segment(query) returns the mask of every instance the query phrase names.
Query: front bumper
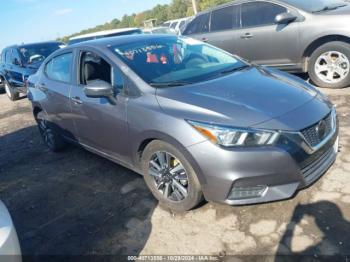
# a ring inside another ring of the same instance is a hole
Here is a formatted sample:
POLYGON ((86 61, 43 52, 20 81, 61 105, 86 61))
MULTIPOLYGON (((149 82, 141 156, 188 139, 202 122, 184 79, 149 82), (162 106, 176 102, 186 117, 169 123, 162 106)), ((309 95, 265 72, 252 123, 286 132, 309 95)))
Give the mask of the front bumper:
POLYGON ((306 152, 296 141, 281 138, 277 147, 231 149, 223 149, 207 141, 187 148, 196 161, 197 167, 201 170, 197 170, 202 176, 202 188, 205 198, 210 201, 225 203, 231 205, 242 205, 269 202, 291 198, 299 190, 309 186, 324 174, 334 162, 337 154, 338 132, 338 127, 332 137, 319 149, 311 154, 306 152), (253 188, 259 186, 266 186, 266 188, 260 196, 251 198, 231 199, 230 194, 234 188, 253 188))

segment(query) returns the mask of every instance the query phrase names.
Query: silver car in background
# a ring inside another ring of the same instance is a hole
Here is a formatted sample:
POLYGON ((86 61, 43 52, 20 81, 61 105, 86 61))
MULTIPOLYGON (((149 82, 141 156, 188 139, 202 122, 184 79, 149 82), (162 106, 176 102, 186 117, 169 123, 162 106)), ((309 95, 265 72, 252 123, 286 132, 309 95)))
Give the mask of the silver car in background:
POLYGON ((314 84, 321 87, 336 88, 342 88, 350 85, 350 6, 348 2, 341 0, 239 0, 228 4, 222 5, 198 14, 194 20, 184 30, 183 35, 190 36, 209 43, 258 64, 273 67, 291 72, 307 72, 314 84))

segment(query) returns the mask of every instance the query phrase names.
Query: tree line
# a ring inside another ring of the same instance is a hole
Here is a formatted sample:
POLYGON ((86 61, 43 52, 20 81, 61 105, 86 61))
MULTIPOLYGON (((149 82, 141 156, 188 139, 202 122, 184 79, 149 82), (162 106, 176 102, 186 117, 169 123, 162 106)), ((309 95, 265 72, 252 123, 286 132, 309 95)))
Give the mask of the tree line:
MULTIPOLYGON (((142 27, 145 20, 153 19, 157 19, 157 25, 160 25, 166 21, 179 18, 191 16, 193 15, 193 9, 191 0, 172 0, 171 4, 166 4, 162 5, 158 4, 153 9, 147 10, 137 14, 126 14, 120 19, 116 18, 111 21, 101 25, 92 28, 86 29, 68 36, 63 37, 58 39, 60 41, 67 42, 70 37, 73 37, 78 35, 91 33, 100 31, 120 28, 135 27, 142 27)), ((199 9, 201 11, 214 6, 232 1, 233 0, 197 0, 199 9)))

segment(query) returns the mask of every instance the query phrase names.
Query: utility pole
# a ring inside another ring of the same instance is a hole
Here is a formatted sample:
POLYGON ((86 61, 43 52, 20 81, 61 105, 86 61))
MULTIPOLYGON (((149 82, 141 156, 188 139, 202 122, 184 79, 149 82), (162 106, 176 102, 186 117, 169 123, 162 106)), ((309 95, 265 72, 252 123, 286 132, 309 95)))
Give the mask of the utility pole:
POLYGON ((192 0, 193 10, 194 14, 197 14, 198 12, 197 0, 192 0))

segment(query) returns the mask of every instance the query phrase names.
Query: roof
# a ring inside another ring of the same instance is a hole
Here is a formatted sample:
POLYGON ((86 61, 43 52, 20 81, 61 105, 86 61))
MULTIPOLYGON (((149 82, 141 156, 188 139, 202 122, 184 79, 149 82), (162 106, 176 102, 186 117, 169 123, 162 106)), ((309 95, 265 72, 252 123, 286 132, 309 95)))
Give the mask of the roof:
POLYGON ((236 5, 245 3, 256 2, 262 1, 263 2, 270 2, 280 4, 287 6, 294 7, 282 0, 232 0, 232 1, 215 6, 202 11, 197 13, 195 16, 196 16, 217 10, 227 6, 234 5, 232 4, 236 5))
POLYGON ((135 30, 138 30, 138 28, 123 28, 119 29, 107 30, 96 32, 95 32, 87 34, 80 35, 73 37, 72 37, 68 40, 73 40, 78 39, 91 37, 104 36, 113 34, 122 33, 135 30))
POLYGON ((163 26, 158 26, 158 27, 144 28, 141 30, 146 31, 151 31, 159 29, 169 29, 169 27, 163 26))
POLYGON ((154 40, 162 38, 171 37, 177 37, 176 35, 162 34, 140 34, 136 35, 129 35, 112 37, 96 39, 97 40, 92 40, 79 43, 73 45, 71 45, 75 47, 80 46, 99 46, 103 47, 117 45, 122 45, 145 40, 154 40))
POLYGON ((182 17, 184 18, 172 19, 174 20, 169 20, 163 23, 163 24, 166 23, 171 23, 175 22, 184 21, 191 18, 192 17, 182 17))
POLYGON ((45 44, 64 44, 63 42, 59 41, 44 41, 46 42, 41 42, 29 43, 25 43, 17 45, 13 45, 5 47, 4 49, 13 48, 23 47, 28 46, 40 45, 45 44))

